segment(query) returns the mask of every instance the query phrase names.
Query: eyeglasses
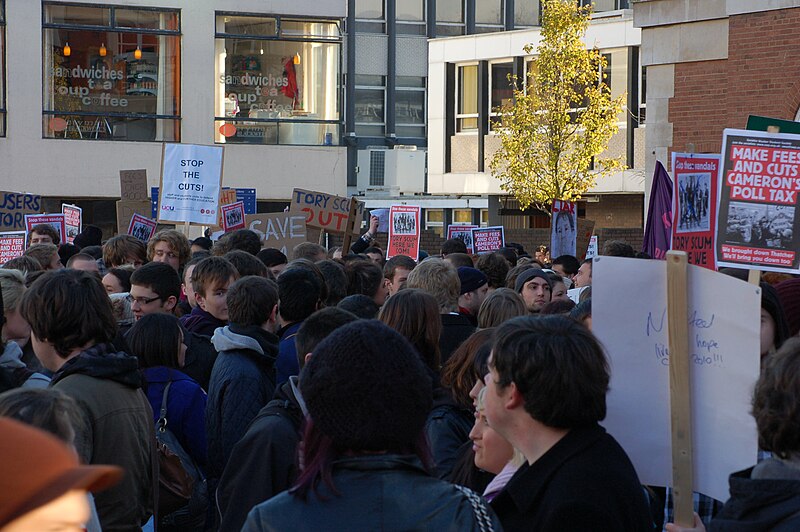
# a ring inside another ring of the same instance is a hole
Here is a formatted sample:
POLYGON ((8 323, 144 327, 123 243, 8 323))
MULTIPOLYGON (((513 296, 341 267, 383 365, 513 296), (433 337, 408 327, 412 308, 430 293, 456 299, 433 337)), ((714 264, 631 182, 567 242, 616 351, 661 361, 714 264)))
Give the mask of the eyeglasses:
POLYGON ((137 302, 140 305, 146 305, 151 303, 161 298, 157 296, 151 298, 143 297, 134 297, 129 294, 126 296, 126 300, 131 303, 137 302))

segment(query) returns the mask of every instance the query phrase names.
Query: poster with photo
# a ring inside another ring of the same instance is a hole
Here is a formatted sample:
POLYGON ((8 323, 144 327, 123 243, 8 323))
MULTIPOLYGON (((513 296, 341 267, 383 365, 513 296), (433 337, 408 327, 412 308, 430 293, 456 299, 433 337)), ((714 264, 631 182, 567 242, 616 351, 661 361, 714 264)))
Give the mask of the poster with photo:
POLYGON ((419 257, 420 231, 421 208, 416 206, 391 206, 389 214, 389 232, 386 258, 388 259, 397 255, 406 255, 417 261, 419 257))
POLYGON ((133 214, 128 229, 128 234, 138 239, 143 242, 147 243, 152 237, 155 234, 157 226, 157 222, 138 214, 133 214))
POLYGON ((67 204, 62 204, 62 213, 65 219, 65 225, 66 239, 67 243, 73 243, 74 239, 82 231, 82 209, 78 206, 67 204))
POLYGON ((50 225, 58 232, 59 236, 60 242, 65 242, 65 219, 64 214, 37 214, 33 215, 25 215, 26 239, 27 241, 27 235, 35 225, 44 224, 50 225))
POLYGON ((467 249, 468 254, 475 254, 472 237, 472 229, 479 228, 477 225, 448 225, 447 239, 451 239, 455 238, 463 241, 467 249))
POLYGON ((551 238, 550 257, 555 258, 564 255, 576 256, 577 234, 577 209, 575 203, 557 200, 553 202, 551 222, 551 238))
POLYGON ((0 265, 4 264, 8 261, 23 255, 25 249, 26 235, 25 231, 15 231, 13 232, 0 232, 0 265))
POLYGON ((223 229, 225 233, 246 227, 245 220, 244 203, 240 201, 220 207, 221 208, 223 221, 223 229))
POLYGON ((687 252, 689 263, 715 270, 714 245, 714 232, 713 223, 716 219, 718 179, 720 164, 720 155, 673 153, 671 164, 673 176, 673 192, 672 249, 687 252))
POLYGON ((800 135, 726 129, 723 136, 722 171, 718 187, 720 199, 716 222, 716 261, 718 267, 732 267, 798 274, 800 270, 800 237, 798 237, 797 196, 800 189, 800 135))
POLYGON ((504 230, 503 226, 495 226, 489 227, 472 229, 472 234, 474 253, 490 253, 498 250, 504 247, 504 230))

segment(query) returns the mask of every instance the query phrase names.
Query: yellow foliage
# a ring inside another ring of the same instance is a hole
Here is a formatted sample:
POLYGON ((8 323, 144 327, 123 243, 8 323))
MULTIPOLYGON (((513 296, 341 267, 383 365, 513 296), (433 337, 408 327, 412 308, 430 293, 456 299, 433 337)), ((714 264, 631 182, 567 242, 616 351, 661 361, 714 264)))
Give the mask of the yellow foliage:
MULTIPOLYGON (((515 196, 523 209, 532 205, 548 213, 553 200, 574 201, 595 184, 596 178, 623 170, 624 165, 621 159, 599 157, 618 130, 617 121, 624 104, 624 95, 612 99, 608 85, 601 80, 606 59, 596 50, 587 50, 582 40, 589 23, 591 7, 579 7, 574 0, 543 0, 542 38, 533 66, 527 76, 527 91, 514 78, 514 102, 501 107, 498 133, 502 145, 490 162, 491 174, 502 181, 501 189, 515 196), (590 169, 594 158, 594 170, 590 169)), ((525 54, 533 53, 533 45, 526 45, 525 54)))

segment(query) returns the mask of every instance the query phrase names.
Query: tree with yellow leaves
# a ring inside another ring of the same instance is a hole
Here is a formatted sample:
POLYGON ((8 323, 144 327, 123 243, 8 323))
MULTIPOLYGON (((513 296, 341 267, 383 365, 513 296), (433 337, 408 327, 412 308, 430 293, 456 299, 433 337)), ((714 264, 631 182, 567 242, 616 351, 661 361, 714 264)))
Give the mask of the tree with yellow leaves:
MULTIPOLYGON (((592 6, 578 7, 576 0, 543 0, 542 39, 531 69, 527 72, 527 90, 514 79, 513 101, 499 109, 500 115, 498 133, 502 145, 490 162, 491 174, 502 181, 501 189, 515 196, 523 209, 533 206, 548 213, 554 200, 575 201, 593 185, 597 178, 622 170, 624 165, 621 159, 600 157, 612 136, 618 131, 617 120, 623 108, 624 94, 613 100, 608 85, 602 81, 605 58, 596 49, 588 50, 582 40, 589 23, 592 6)), ((525 53, 532 53, 533 45, 525 46, 525 53)))

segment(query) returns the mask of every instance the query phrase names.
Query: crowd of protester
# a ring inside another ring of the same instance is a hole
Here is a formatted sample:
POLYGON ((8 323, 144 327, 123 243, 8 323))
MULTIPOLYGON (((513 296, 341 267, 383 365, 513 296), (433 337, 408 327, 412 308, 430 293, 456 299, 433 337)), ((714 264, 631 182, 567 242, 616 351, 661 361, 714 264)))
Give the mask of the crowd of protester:
MULTIPOLYGON (((551 259, 543 245, 531 256, 514 244, 492 253, 470 256, 462 240, 446 240, 437 253, 386 258, 376 241, 377 219, 371 218, 369 230, 346 253, 307 242, 286 253, 262 246, 256 232, 236 230, 213 242, 204 236, 190 241, 179 230, 161 230, 147 244, 125 234, 103 241, 100 229, 88 225, 72 244, 62 244, 51 226, 33 227, 25 253, 0 268, 0 434, 0 531, 47 530, 127 531, 132 530, 547 530, 799 530, 800 526, 800 345, 800 279, 765 274, 762 287, 761 342, 762 374, 752 400, 762 458, 753 468, 731 475, 731 499, 725 503, 696 493, 694 528, 673 525, 670 490, 642 485, 624 450, 602 426, 611 371, 604 350, 592 333, 592 262, 565 255, 551 259)), ((622 241, 605 242, 602 255, 646 258, 622 241)))

